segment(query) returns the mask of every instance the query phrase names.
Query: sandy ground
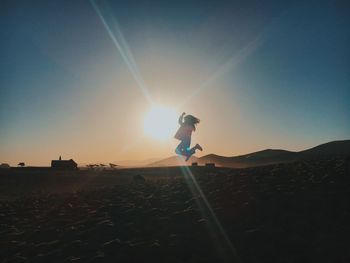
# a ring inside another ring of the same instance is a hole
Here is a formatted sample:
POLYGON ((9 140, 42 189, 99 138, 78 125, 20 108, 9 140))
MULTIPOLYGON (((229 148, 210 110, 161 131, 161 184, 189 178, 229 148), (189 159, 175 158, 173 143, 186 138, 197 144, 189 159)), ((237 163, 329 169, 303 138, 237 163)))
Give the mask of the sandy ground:
POLYGON ((243 169, 193 167, 190 174, 178 168, 133 169, 100 173, 48 174, 0 172, 0 248, 0 262, 350 262, 349 240, 350 236, 350 158, 333 158, 243 169))

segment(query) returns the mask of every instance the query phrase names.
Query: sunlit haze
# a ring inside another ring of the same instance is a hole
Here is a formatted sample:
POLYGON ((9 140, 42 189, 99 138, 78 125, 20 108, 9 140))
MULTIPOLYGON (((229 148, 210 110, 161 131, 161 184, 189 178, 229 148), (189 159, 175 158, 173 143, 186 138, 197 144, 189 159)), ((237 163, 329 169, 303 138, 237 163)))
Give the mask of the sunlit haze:
POLYGON ((177 121, 178 117, 176 111, 173 109, 162 106, 153 106, 150 110, 146 115, 144 121, 144 130, 145 134, 154 138, 162 140, 171 139, 176 131, 177 125, 178 127, 177 121))
POLYGON ((177 1, 170 2, 96 1, 43 1, 39 3, 9 1, 1 6, 0 17, 1 36, 0 135, 0 162, 15 165, 20 161, 30 165, 48 165, 60 155, 66 159, 72 158, 80 164, 172 157, 177 143, 173 136, 178 126, 178 116, 183 112, 194 115, 201 120, 192 136, 192 143, 200 143, 204 150, 196 156, 213 153, 228 156, 238 155, 269 148, 300 150, 333 140, 349 139, 350 135, 349 47, 350 43, 349 18, 339 1, 322 1, 315 3, 307 1, 291 1, 288 5, 283 1, 177 1))

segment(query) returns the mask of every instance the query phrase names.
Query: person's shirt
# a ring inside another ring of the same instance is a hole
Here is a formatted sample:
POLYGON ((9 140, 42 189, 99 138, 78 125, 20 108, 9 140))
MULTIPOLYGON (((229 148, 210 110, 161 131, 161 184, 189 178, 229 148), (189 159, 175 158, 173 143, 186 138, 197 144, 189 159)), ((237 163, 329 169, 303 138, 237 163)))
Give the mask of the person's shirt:
POLYGON ((174 137, 179 140, 191 139, 190 138, 192 133, 195 129, 193 125, 189 125, 184 123, 182 123, 175 135, 174 137))

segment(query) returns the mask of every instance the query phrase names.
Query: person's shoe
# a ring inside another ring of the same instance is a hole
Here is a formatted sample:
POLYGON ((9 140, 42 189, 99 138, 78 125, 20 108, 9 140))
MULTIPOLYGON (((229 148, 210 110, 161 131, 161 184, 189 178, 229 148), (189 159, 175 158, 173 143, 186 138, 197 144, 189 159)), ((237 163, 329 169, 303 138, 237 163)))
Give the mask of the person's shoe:
POLYGON ((201 151, 203 151, 203 148, 198 144, 197 143, 195 147, 197 147, 195 148, 201 151))

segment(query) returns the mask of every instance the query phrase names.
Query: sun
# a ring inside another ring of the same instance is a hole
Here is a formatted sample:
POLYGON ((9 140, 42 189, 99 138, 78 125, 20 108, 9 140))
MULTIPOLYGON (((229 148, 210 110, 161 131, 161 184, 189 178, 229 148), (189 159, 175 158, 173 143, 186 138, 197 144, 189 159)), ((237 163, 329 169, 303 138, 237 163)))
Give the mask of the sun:
POLYGON ((162 106, 153 106, 150 110, 145 116, 144 123, 144 133, 149 136, 159 140, 165 140, 171 138, 174 134, 178 125, 177 122, 177 114, 175 109, 170 108, 162 106))

